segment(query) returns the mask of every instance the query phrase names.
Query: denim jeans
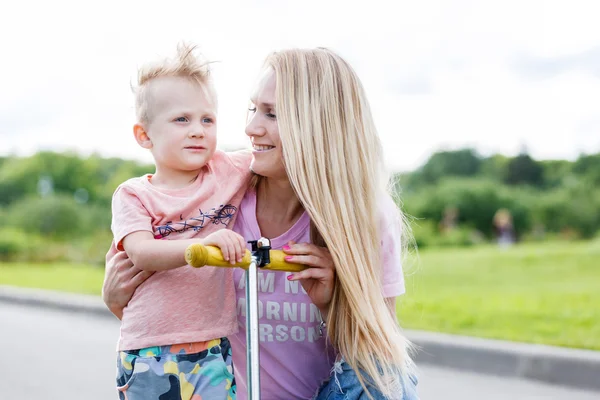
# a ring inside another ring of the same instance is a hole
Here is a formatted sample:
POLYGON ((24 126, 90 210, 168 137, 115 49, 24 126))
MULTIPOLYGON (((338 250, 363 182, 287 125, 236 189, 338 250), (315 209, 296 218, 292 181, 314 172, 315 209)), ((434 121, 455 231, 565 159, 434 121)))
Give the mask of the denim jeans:
MULTIPOLYGON (((332 370, 330 379, 322 385, 317 394, 313 400, 368 400, 369 398, 359 381, 356 373, 344 360, 336 362, 332 370)), ((416 377, 410 373, 402 377, 402 389, 393 395, 392 399, 403 400, 419 400, 416 388, 418 381, 416 377)), ((371 396, 376 400, 390 400, 372 386, 368 386, 371 396)))

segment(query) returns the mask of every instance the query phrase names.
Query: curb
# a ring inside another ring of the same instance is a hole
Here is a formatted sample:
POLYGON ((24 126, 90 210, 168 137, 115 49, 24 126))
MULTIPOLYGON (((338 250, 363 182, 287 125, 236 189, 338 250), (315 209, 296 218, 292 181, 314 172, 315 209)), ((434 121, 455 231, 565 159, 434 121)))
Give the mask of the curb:
MULTIPOLYGON (((406 330, 405 334, 418 348, 415 358, 417 364, 426 364, 506 377, 521 378, 584 389, 600 391, 600 352, 486 339, 430 332, 406 330)), ((43 290, 18 288, 0 285, 0 302, 35 306, 114 318, 99 296, 66 293, 43 290)))
POLYGON ((85 314, 94 314, 99 316, 115 318, 99 296, 68 293, 45 290, 12 287, 4 285, 0 285, 0 302, 42 307, 85 314))
POLYGON ((600 391, 600 352, 596 351, 573 349, 541 345, 485 339, 421 331, 405 331, 406 335, 418 348, 415 360, 417 364, 427 364, 499 376, 526 379, 590 390, 600 391))

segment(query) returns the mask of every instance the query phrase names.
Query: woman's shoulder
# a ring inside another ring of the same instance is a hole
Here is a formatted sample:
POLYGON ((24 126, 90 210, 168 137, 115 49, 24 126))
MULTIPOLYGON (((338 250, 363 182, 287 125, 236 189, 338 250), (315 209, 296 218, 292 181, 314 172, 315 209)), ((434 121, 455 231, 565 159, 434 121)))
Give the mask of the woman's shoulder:
POLYGON ((395 297, 401 295, 405 292, 404 279, 402 269, 402 260, 403 234, 404 224, 401 210, 390 194, 387 193, 381 196, 379 203, 379 229, 381 244, 381 259, 383 268, 382 273, 382 290, 385 297, 395 297))
POLYGON ((250 165, 252 158, 252 154, 250 150, 242 150, 230 152, 225 152, 220 150, 216 150, 211 160, 213 167, 217 167, 225 166, 236 169, 240 172, 250 174, 250 165))
POLYGON ((380 229, 388 229, 390 225, 398 226, 402 224, 402 219, 401 210, 397 203, 394 199, 391 194, 387 192, 383 192, 379 197, 378 206, 378 214, 380 226, 380 229))

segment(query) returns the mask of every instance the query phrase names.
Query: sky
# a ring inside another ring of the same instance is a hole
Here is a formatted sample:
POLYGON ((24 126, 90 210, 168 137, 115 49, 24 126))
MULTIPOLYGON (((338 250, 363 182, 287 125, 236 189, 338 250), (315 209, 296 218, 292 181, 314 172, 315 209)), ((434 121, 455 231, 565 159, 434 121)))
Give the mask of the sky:
POLYGON ((101 2, 20 0, 4 3, 0 17, 0 154, 28 155, 40 150, 75 151, 85 154, 95 153, 151 162, 151 155, 135 143, 132 133, 134 119, 133 98, 130 87, 140 64, 173 54, 179 41, 197 43, 205 56, 214 61, 213 70, 219 101, 218 132, 219 148, 237 148, 249 145, 244 130, 248 101, 265 56, 273 50, 295 47, 329 47, 341 54, 355 68, 365 87, 384 148, 387 165, 394 171, 412 170, 423 164, 432 152, 473 146, 483 155, 498 153, 514 155, 525 149, 536 159, 575 159, 579 154, 600 152, 600 1, 457 0, 319 1, 252 0, 204 1, 105 0, 101 2))

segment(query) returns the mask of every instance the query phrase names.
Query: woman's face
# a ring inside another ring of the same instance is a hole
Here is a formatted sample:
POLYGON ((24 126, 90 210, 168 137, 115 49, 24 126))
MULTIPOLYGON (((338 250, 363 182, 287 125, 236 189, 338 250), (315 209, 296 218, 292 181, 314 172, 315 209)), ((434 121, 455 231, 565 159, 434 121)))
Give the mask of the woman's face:
POLYGON ((252 171, 259 175, 269 178, 279 179, 283 178, 288 179, 283 162, 283 158, 275 107, 276 93, 276 79, 274 71, 269 68, 264 72, 259 81, 254 95, 251 100, 252 104, 249 109, 248 122, 246 128, 246 133, 251 140, 253 148, 253 158, 250 166, 252 171))

